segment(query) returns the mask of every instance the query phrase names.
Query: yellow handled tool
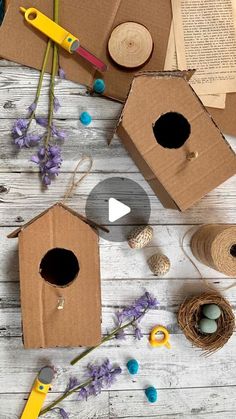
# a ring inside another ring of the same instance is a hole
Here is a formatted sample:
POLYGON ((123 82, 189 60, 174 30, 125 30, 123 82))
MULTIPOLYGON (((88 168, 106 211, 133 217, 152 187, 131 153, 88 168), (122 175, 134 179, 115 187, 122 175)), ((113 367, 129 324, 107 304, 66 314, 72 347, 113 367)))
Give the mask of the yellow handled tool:
POLYGON ((169 342, 169 333, 165 327, 161 326, 157 326, 153 328, 150 335, 149 341, 151 345, 151 346, 156 347, 166 346, 169 350, 171 347, 171 346, 169 342), (155 336, 159 333, 163 334, 163 339, 160 340, 155 336))
POLYGON ((35 8, 32 7, 27 9, 20 7, 20 9, 24 14, 25 19, 28 23, 51 39, 71 54, 77 53, 88 61, 96 68, 101 71, 106 71, 108 66, 104 63, 94 55, 80 45, 79 39, 63 28, 56 23, 48 17, 35 8))
POLYGON ((21 417, 21 419, 37 419, 41 410, 47 394, 51 387, 51 383, 53 379, 55 373, 53 367, 43 367, 39 373, 35 381, 29 397, 21 417))

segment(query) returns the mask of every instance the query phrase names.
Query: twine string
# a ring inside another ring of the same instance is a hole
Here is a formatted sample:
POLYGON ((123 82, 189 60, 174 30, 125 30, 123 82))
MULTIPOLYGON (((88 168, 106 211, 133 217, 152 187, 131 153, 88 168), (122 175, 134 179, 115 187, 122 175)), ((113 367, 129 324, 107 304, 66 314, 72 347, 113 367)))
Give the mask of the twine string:
MULTIPOLYGON (((205 285, 208 289, 212 291, 213 290, 215 291, 216 289, 215 285, 210 284, 208 280, 203 276, 200 270, 195 262, 189 255, 186 250, 184 246, 184 241, 187 235, 197 227, 195 226, 186 231, 182 238, 181 237, 180 244, 181 250, 182 250, 184 254, 191 263, 194 266, 198 273, 200 277, 203 281, 205 285)), ((221 291, 226 291, 235 287, 236 287, 236 281, 230 285, 226 287, 217 287, 218 290, 221 291)))
POLYGON ((79 184, 90 174, 93 164, 93 160, 91 156, 83 156, 78 162, 73 173, 72 178, 67 189, 63 198, 62 203, 65 204, 68 200, 70 198, 75 194, 75 191, 79 184), (80 167, 85 161, 88 161, 89 163, 88 169, 86 171, 78 180, 76 180, 76 176, 80 167))

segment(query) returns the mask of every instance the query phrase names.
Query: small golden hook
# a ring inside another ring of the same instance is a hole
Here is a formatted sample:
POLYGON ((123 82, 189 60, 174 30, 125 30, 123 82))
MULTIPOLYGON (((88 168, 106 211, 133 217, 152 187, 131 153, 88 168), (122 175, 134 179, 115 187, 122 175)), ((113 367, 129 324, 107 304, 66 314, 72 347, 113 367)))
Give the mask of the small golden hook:
POLYGON ((58 300, 57 310, 58 309, 59 310, 63 310, 64 309, 65 299, 62 297, 61 296, 58 300))

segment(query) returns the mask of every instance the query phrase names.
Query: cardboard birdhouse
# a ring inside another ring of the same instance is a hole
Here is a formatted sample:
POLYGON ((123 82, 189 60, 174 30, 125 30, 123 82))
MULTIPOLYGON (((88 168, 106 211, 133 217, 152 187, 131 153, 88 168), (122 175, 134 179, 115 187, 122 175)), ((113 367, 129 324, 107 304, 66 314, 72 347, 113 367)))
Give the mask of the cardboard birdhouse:
POLYGON ((80 346, 95 346, 101 341, 101 307, 100 284, 100 271, 98 237, 97 230, 99 226, 62 204, 58 203, 45 211, 32 220, 9 235, 10 238, 18 237, 19 245, 20 289, 23 327, 23 339, 25 348, 71 347, 80 346))
POLYGON ((137 165, 150 185, 165 207, 177 209, 183 211, 187 209, 209 192, 236 173, 236 156, 214 122, 189 84, 187 79, 191 77, 191 72, 178 72, 150 72, 138 73, 134 79, 117 129, 118 134, 137 165))

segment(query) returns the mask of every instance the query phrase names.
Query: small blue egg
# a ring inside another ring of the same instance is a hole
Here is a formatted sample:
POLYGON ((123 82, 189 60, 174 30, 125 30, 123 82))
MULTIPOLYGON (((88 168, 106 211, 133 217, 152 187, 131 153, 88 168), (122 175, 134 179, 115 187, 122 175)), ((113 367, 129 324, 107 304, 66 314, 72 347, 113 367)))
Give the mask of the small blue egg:
POLYGON ((149 388, 145 389, 145 393, 147 398, 150 403, 155 403, 158 399, 158 395, 157 390, 153 387, 147 387, 149 388))
POLYGON ((137 374, 139 369, 139 364, 137 360, 136 359, 132 359, 127 362, 127 368, 130 374, 133 375, 137 374))
POLYGON ((91 123, 92 119, 91 115, 87 112, 83 112, 82 114, 81 112, 80 118, 79 118, 82 124, 87 126, 88 125, 91 123))
POLYGON ((94 82, 93 86, 93 90, 97 93, 100 94, 104 93, 106 86, 105 87, 105 82, 101 79, 96 79, 94 82))

